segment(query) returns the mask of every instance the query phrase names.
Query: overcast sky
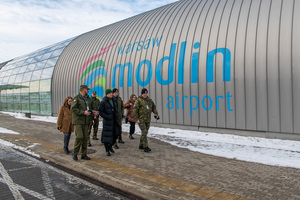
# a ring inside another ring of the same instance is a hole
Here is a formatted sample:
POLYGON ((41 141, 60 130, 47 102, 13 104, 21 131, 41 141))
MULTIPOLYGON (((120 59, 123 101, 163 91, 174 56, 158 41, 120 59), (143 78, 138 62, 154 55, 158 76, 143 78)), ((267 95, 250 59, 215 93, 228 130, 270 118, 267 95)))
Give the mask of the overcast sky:
POLYGON ((26 54, 47 46, 104 26, 153 9, 179 0, 0 0, 0 63, 4 62, 9 60, 26 54))

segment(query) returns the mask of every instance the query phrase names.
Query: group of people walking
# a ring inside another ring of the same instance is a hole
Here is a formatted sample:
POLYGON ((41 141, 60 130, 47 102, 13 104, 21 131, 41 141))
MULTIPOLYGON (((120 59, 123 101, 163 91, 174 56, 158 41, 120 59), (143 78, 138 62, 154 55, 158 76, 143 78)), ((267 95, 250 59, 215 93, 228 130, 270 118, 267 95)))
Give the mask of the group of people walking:
POLYGON ((119 95, 119 91, 116 87, 112 90, 108 88, 105 92, 105 95, 100 102, 95 91, 91 92, 93 96, 89 97, 88 92, 89 88, 85 85, 81 85, 79 94, 74 97, 68 97, 64 100, 64 104, 60 107, 57 122, 57 129, 64 133, 64 150, 66 154, 70 154, 69 143, 71 134, 75 129, 75 140, 73 152, 73 159, 78 161, 78 155, 81 148, 81 159, 90 160, 90 159, 87 155, 87 146, 91 146, 90 136, 93 127, 93 131, 92 140, 99 140, 97 136, 99 123, 99 119, 101 116, 103 126, 102 128, 101 141, 104 145, 107 157, 116 152, 112 148, 119 149, 118 143, 125 143, 122 139, 122 121, 124 117, 124 109, 127 109, 127 115, 130 125, 129 139, 134 139, 133 135, 135 131, 135 125, 137 122, 142 132, 141 135, 139 149, 143 149, 145 153, 151 151, 148 145, 147 138, 148 131, 150 127, 151 117, 151 113, 154 112, 154 116, 158 121, 159 117, 155 103, 148 96, 148 89, 143 88, 139 97, 134 94, 131 95, 129 100, 124 105, 122 99, 119 95))

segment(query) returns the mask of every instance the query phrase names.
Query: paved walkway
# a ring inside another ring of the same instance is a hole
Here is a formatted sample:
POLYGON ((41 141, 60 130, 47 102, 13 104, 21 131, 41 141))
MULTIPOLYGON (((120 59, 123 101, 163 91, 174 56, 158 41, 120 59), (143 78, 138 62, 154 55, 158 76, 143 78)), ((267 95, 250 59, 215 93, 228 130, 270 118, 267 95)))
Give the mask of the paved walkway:
MULTIPOLYGON (((0 127, 12 130, 20 133, 22 135, 0 134, 0 139, 2 139, 23 147, 27 147, 35 143, 40 143, 31 149, 43 158, 87 176, 146 199, 197 199, 230 200, 259 199, 263 200, 272 199, 289 200, 300 199, 300 170, 292 168, 270 166, 207 155, 176 147, 166 143, 153 139, 149 139, 149 145, 152 149, 151 153, 146 153, 138 149, 139 136, 135 134, 135 140, 129 140, 127 132, 123 134, 125 144, 119 144, 119 149, 110 157, 105 156, 104 146, 101 142, 92 140, 92 147, 89 147, 89 152, 96 152, 88 155, 92 158, 88 161, 83 160, 73 161, 71 155, 65 155, 62 149, 63 139, 63 135, 56 130, 55 124, 51 123, 28 120, 15 119, 14 117, 0 113, 0 127)), ((70 147, 73 147, 73 143, 75 138, 72 133, 70 147)))

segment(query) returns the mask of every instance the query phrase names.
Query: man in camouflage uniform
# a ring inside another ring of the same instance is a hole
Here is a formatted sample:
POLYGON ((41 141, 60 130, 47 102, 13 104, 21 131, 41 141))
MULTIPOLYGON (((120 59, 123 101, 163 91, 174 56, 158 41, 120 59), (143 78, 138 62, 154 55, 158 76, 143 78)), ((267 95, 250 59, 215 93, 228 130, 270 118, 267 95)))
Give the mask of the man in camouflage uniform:
POLYGON ((73 154, 73 158, 74 160, 78 160, 77 154, 79 153, 80 147, 81 149, 81 159, 90 160, 90 159, 87 155, 87 151, 88 133, 88 129, 90 118, 91 113, 89 107, 89 99, 88 92, 89 88, 85 85, 81 85, 80 88, 80 93, 76 96, 73 98, 71 106, 72 116, 72 122, 74 126, 75 134, 76 138, 75 139, 73 154))
MULTIPOLYGON (((122 121, 124 117, 124 106, 122 98, 119 95, 119 90, 116 88, 115 88, 111 91, 113 92, 113 96, 116 100, 118 104, 119 121, 120 127, 121 131, 120 129, 120 134, 121 134, 118 138, 118 142, 120 143, 124 143, 124 141, 122 141, 122 121)), ((114 143, 114 148, 118 149, 119 148, 117 144, 117 140, 115 144, 114 143)))
POLYGON ((150 152, 151 150, 148 146, 147 137, 148 131, 150 127, 151 117, 151 115, 152 111, 155 115, 154 117, 158 120, 159 120, 158 111, 157 113, 156 106, 152 100, 148 97, 148 93, 147 89, 143 88, 141 94, 141 95, 135 102, 133 109, 134 116, 137 123, 138 123, 141 130, 142 131, 140 141, 139 149, 144 149, 144 152, 150 152))
MULTIPOLYGON (((88 146, 91 146, 90 140, 90 136, 92 127, 93 127, 93 137, 92 135, 93 140, 98 140, 97 135, 99 124, 99 115, 95 114, 97 115, 92 114, 91 117, 91 119, 89 125, 89 137, 88 146)), ((93 91, 92 93, 92 97, 90 99, 90 103, 89 101, 90 106, 90 110, 94 111, 98 111, 99 106, 100 102, 98 98, 97 99, 97 95, 96 91, 93 91)))

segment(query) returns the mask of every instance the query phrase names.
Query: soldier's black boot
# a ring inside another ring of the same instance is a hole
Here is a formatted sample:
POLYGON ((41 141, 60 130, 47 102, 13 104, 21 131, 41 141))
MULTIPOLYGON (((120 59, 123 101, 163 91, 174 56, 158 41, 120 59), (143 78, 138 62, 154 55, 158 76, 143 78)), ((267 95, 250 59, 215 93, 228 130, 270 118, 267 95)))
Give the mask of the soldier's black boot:
POLYGON ((144 149, 143 145, 139 145, 139 149, 144 149))
POLYGON ((129 137, 132 141, 134 139, 131 133, 129 136, 129 137))
POLYGON ((146 147, 145 149, 144 147, 144 152, 150 152, 152 150, 148 147, 146 147))
POLYGON ((77 155, 73 155, 73 160, 77 161, 78 159, 77 155))
POLYGON ((126 143, 122 140, 122 136, 120 134, 118 141, 120 143, 126 143))

